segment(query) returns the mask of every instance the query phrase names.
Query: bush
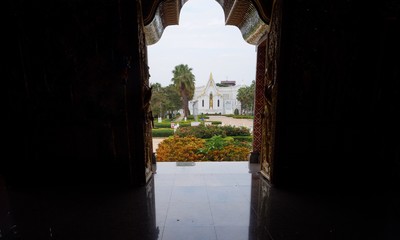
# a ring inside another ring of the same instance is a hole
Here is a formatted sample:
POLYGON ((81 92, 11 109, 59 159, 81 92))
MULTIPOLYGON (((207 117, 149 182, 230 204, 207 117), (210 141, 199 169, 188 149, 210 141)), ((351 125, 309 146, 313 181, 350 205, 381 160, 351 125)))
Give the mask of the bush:
POLYGON ((228 125, 227 125, 219 127, 224 131, 225 131, 227 136, 250 136, 251 134, 249 128, 243 126, 239 126, 239 127, 228 125))
POLYGON ((155 137, 168 137, 174 135, 174 129, 170 128, 162 128, 158 129, 152 129, 152 136, 155 137))
POLYGON ((254 119, 254 116, 250 115, 234 115, 233 118, 238 119, 254 119))
POLYGON ((251 146, 237 142, 231 137, 223 138, 220 136, 214 136, 207 140, 204 148, 200 149, 200 151, 204 156, 203 160, 208 161, 242 161, 246 160, 251 151, 251 146))
POLYGON ((156 121, 154 121, 154 128, 170 128, 171 126, 171 122, 162 122, 160 123, 156 121))
POLYGON ((253 140, 253 136, 232 136, 233 139, 240 142, 252 142, 253 140))
POLYGON ((216 135, 219 135, 223 137, 230 136, 251 136, 250 130, 246 127, 242 126, 238 127, 229 125, 223 126, 212 125, 206 126, 202 123, 201 125, 193 127, 189 126, 185 127, 179 127, 175 133, 177 135, 182 137, 189 136, 194 136, 196 137, 205 139, 210 138, 216 135))
POLYGON ((249 144, 237 142, 231 137, 224 138, 220 136, 214 136, 207 140, 201 139, 194 137, 182 137, 175 135, 166 139, 159 144, 156 152, 158 161, 163 162, 207 161, 242 161, 246 160, 251 151, 251 147, 249 144))
MULTIPOLYGON (((191 121, 182 121, 178 122, 180 127, 186 127, 191 126, 191 121)), ((175 124, 177 124, 176 122, 175 124)))
POLYGON ((156 151, 157 157, 157 161, 164 162, 176 162, 197 161, 201 161, 203 158, 203 154, 198 151, 200 149, 204 147, 205 140, 193 137, 189 137, 171 136, 160 143, 156 151))
POLYGON ((218 126, 210 125, 212 126, 206 126, 202 124, 201 125, 193 127, 191 126, 178 128, 175 134, 181 137, 193 136, 199 138, 210 138, 216 135, 219 135, 223 137, 226 137, 226 132, 218 126))

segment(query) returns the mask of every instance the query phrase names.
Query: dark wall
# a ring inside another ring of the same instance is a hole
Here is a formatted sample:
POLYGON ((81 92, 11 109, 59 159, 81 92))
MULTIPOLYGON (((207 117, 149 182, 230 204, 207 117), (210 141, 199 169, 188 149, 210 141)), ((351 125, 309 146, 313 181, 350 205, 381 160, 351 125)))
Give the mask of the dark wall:
MULTIPOLYGON (((130 176, 129 161, 129 148, 127 139, 126 96, 126 78, 127 55, 132 55, 137 47, 137 38, 133 37, 135 29, 126 30, 126 14, 121 14, 121 1, 104 0, 100 1, 42 1, 8 1, 7 12, 6 45, 6 71, 2 81, 6 86, 6 105, 3 109, 6 149, 3 156, 5 166, 1 170, 8 180, 14 184, 73 183, 127 182, 130 176)), ((135 1, 131 6, 131 21, 135 21, 136 8, 135 1)))
POLYGON ((355 1, 338 2, 322 1, 285 1, 283 9, 279 96, 277 114, 277 150, 275 164, 275 172, 278 184, 296 186, 319 187, 325 188, 329 186, 346 187, 362 187, 369 188, 373 186, 391 186, 400 175, 398 129, 399 118, 397 113, 400 105, 399 82, 398 32, 399 27, 397 15, 400 5, 391 1, 381 2, 372 6, 363 3, 362 7, 355 1))

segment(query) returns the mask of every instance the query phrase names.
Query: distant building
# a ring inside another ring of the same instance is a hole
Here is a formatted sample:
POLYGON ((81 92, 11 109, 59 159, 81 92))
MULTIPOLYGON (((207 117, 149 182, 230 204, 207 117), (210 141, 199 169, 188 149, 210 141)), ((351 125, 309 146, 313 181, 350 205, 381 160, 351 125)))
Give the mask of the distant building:
POLYGON ((241 85, 236 85, 236 81, 221 81, 221 85, 224 85, 225 87, 218 87, 213 79, 211 72, 210 76, 206 86, 196 87, 194 95, 193 100, 189 101, 189 109, 192 115, 197 115, 202 113, 205 114, 234 114, 235 108, 241 113, 241 103, 236 99, 238 90, 240 88, 245 86, 241 85))

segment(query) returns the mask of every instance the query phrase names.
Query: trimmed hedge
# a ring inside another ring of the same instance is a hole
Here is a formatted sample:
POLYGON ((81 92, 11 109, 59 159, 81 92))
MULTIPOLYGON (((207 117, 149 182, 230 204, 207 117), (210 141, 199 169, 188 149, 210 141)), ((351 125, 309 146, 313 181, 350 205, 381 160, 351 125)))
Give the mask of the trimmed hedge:
POLYGON ((171 127, 171 123, 169 122, 164 122, 158 123, 160 122, 154 122, 154 128, 169 128, 171 127))
MULTIPOLYGON (((159 123, 158 122, 154 122, 154 127, 155 129, 160 128, 171 128, 171 122, 163 122, 159 123)), ((191 121, 183 121, 179 122, 172 122, 172 123, 176 124, 175 125, 179 123, 179 125, 180 127, 191 126, 191 121)))
POLYGON ((243 142, 252 142, 253 140, 253 136, 230 136, 235 140, 243 142))
POLYGON ((254 116, 252 115, 239 115, 229 114, 225 114, 222 116, 231 117, 237 119, 254 119, 254 116))
POLYGON ((160 128, 158 129, 152 129, 152 136, 155 137, 166 137, 173 136, 174 134, 174 129, 170 128, 160 128))
POLYGON ((234 115, 233 118, 238 119, 254 119, 254 116, 250 115, 234 115))

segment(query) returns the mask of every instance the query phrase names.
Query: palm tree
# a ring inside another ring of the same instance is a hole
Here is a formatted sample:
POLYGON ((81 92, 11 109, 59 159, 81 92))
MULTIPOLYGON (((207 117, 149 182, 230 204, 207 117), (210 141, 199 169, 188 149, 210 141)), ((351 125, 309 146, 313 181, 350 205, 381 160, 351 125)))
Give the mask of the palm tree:
POLYGON ((171 80, 178 91, 181 97, 182 101, 182 106, 184 113, 184 117, 187 117, 189 114, 188 101, 192 99, 194 94, 195 86, 195 77, 192 72, 192 68, 189 68, 187 64, 182 64, 175 66, 175 69, 171 72, 173 73, 173 77, 171 80))

